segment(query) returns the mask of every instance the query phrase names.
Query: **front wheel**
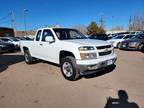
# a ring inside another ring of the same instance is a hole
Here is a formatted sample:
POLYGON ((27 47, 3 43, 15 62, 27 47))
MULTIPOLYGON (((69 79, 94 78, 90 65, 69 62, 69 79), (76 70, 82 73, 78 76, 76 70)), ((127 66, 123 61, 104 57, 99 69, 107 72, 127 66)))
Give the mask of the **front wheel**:
POLYGON ((26 64, 27 63, 28 64, 32 64, 33 62, 33 58, 30 53, 29 50, 25 50, 24 55, 26 64))
POLYGON ((118 43, 117 46, 118 49, 120 49, 120 45, 122 44, 118 43))
POLYGON ((144 44, 140 44, 138 47, 138 49, 139 51, 144 52, 144 44))
POLYGON ((67 80, 74 81, 78 79, 80 75, 79 70, 77 66, 76 61, 74 57, 69 56, 64 58, 63 58, 61 62, 61 70, 63 75, 67 80))

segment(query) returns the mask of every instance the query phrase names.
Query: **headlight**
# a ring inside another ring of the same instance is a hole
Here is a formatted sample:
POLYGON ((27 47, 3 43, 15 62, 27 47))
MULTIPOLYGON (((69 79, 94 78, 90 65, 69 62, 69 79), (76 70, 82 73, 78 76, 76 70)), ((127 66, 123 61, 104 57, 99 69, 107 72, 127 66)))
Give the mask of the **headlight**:
POLYGON ((96 59, 97 57, 96 53, 80 53, 81 58, 82 60, 89 59, 96 59))
POLYGON ((114 44, 117 42, 113 41, 110 43, 114 44))
POLYGON ((82 46, 84 47, 79 47, 79 51, 87 51, 94 50, 94 47, 90 46, 82 46))

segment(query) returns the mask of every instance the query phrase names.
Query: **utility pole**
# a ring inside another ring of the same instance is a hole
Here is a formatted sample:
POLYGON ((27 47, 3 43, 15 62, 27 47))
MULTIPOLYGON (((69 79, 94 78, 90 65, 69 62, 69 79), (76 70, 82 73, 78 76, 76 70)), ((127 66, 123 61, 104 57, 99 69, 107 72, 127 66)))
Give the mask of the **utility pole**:
POLYGON ((132 29, 132 17, 130 16, 129 21, 129 23, 128 26, 130 32, 132 29))
POLYGON ((102 14, 100 17, 99 23, 100 21, 100 27, 103 28, 104 28, 104 20, 102 14))
POLYGON ((27 36, 27 30, 26 25, 27 27, 26 22, 26 13, 28 10, 27 9, 23 9, 23 16, 24 24, 25 32, 25 36, 27 36))
POLYGON ((16 29, 16 18, 14 12, 13 11, 11 12, 12 18, 13 27, 14 31, 14 35, 17 36, 16 29))
POLYGON ((114 16, 112 16, 112 32, 114 28, 114 16))

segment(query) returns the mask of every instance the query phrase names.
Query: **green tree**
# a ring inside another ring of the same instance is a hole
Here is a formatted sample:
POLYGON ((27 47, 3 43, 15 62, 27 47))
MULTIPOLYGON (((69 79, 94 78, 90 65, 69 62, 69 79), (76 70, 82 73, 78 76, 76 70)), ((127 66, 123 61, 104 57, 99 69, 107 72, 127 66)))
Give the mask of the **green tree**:
POLYGON ((97 31, 97 34, 105 34, 105 30, 101 27, 99 27, 97 31))
POLYGON ((105 33, 105 31, 102 27, 98 27, 96 23, 97 22, 92 21, 88 26, 87 29, 88 32, 87 33, 88 35, 92 35, 103 34, 105 33))
POLYGON ((91 34, 95 35, 97 34, 97 32, 98 26, 97 26, 96 22, 92 22, 88 25, 87 29, 88 31, 88 35, 93 35, 91 34))

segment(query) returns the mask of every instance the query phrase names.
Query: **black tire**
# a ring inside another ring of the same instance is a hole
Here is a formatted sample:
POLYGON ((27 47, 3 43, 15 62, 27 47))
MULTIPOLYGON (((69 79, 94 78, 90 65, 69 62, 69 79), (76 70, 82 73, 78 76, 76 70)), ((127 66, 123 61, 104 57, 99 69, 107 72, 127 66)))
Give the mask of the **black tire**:
POLYGON ((64 77, 68 80, 73 81, 77 80, 80 76, 79 70, 77 66, 75 58, 70 56, 68 56, 64 58, 61 60, 61 70, 64 77), (66 66, 67 64, 67 68, 66 66))
POLYGON ((120 49, 120 43, 121 42, 117 43, 117 48, 120 49))
POLYGON ((32 64, 34 60, 29 51, 30 50, 25 50, 24 53, 25 62, 28 64, 32 64))
POLYGON ((139 51, 144 52, 144 44, 140 43, 142 44, 139 44, 138 49, 139 51))

